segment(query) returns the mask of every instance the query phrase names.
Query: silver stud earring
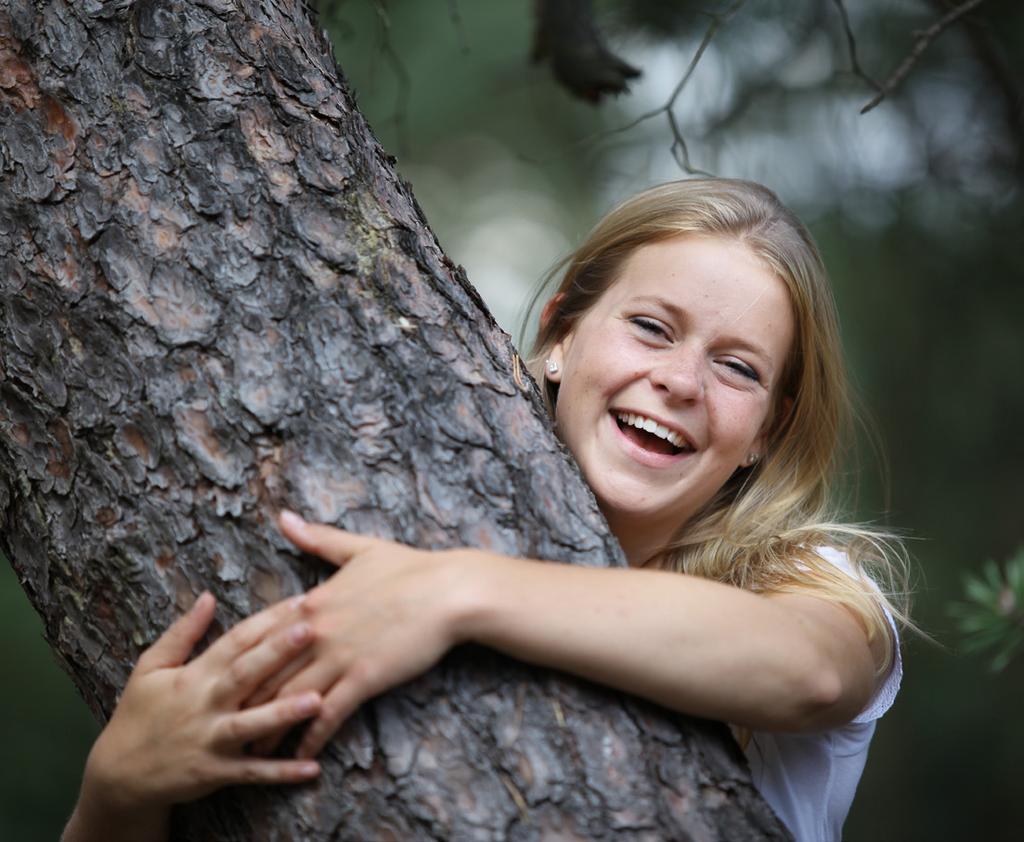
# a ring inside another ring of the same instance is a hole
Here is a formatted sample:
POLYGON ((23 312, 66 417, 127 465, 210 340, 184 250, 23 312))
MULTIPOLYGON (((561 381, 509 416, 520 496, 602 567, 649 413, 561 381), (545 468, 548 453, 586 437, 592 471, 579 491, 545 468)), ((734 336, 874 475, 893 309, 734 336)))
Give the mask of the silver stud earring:
POLYGON ((559 370, 559 366, 553 359, 549 358, 546 361, 546 369, 549 374, 556 374, 559 370))
POLYGON ((754 453, 749 453, 746 460, 746 466, 750 467, 756 464, 759 458, 758 454, 754 453))

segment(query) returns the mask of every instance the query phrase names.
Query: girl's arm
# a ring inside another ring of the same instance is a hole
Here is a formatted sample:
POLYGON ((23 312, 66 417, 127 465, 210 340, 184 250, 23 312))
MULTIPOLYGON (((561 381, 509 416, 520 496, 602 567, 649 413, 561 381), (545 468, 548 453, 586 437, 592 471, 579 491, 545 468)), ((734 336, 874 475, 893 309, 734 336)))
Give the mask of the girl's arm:
POLYGON ((300 757, 314 756, 348 715, 363 701, 430 668, 452 645, 473 640, 534 664, 557 668, 655 701, 679 711, 765 730, 814 730, 848 722, 866 705, 876 685, 876 667, 884 657, 884 642, 869 647, 866 632, 847 609, 822 599, 794 594, 763 596, 695 577, 654 570, 606 570, 515 559, 471 549, 432 553, 304 522, 287 513, 280 519, 283 532, 301 548, 342 566, 343 570, 307 595, 304 609, 316 640, 308 655, 267 683, 252 701, 314 689, 324 694, 324 709, 308 730, 298 751, 300 757))
POLYGON ((849 722, 866 706, 877 684, 876 671, 885 649, 871 650, 865 630, 847 609, 819 598, 798 594, 760 595, 707 579, 657 570, 608 570, 530 562, 516 565, 492 556, 488 571, 480 577, 461 626, 467 637, 529 662, 559 668, 606 685, 621 689, 689 714, 769 731, 814 731, 849 722))
POLYGON ((215 611, 215 599, 205 592, 188 613, 175 622, 139 659, 113 715, 89 754, 77 805, 62 837, 63 842, 161 842, 167 838, 171 805, 195 799, 226 785, 240 783, 296 783, 310 780, 318 774, 318 764, 310 760, 264 759, 245 755, 245 744, 320 713, 320 696, 313 691, 241 711, 243 701, 270 676, 281 670, 312 641, 309 632, 298 611, 302 598, 285 601, 238 624, 187 665, 186 659, 208 628, 215 611))

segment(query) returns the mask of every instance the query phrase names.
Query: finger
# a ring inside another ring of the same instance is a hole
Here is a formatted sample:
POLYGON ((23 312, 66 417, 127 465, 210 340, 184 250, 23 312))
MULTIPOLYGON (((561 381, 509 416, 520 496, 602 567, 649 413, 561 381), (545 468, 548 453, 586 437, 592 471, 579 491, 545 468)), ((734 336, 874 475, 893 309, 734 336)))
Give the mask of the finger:
POLYGON ((226 701, 237 707, 268 679, 285 666, 314 640, 310 625, 305 622, 299 622, 272 634, 258 644, 242 653, 220 673, 214 687, 215 698, 226 701))
POLYGON ((306 595, 300 595, 282 601, 241 621, 215 641, 197 660, 215 671, 225 669, 244 652, 257 645, 280 625, 298 618, 306 595))
MULTIPOLYGON (((311 661, 310 666, 300 671, 296 676, 281 687, 277 692, 277 699, 292 698, 310 692, 316 692, 322 697, 338 682, 340 675, 336 667, 311 661)), ((261 755, 270 755, 274 753, 289 730, 286 728, 256 741, 253 747, 255 753, 261 755)))
POLYGON ((312 760, 270 759, 252 758, 247 756, 227 763, 220 776, 222 785, 241 784, 294 784, 307 782, 318 777, 320 770, 319 764, 312 760))
POLYGON ((281 742, 289 732, 291 726, 279 728, 272 732, 253 741, 250 747, 251 754, 258 756, 270 756, 274 754, 281 742))
POLYGON ((296 752, 296 757, 302 759, 315 757, 324 747, 364 700, 368 698, 357 681, 347 677, 333 688, 324 698, 319 716, 310 723, 296 752))
POLYGON ((309 523, 292 511, 282 510, 279 517, 279 527, 283 535, 303 551, 316 555, 340 567, 354 555, 371 547, 378 539, 352 533, 326 525, 309 523))
POLYGON ((310 692, 296 697, 278 700, 264 705, 228 715, 221 720, 218 730, 218 740, 228 745, 240 747, 246 744, 282 730, 286 731, 298 723, 319 714, 322 708, 322 700, 319 694, 310 692))
POLYGON ((296 696, 308 691, 315 691, 324 696, 342 677, 348 664, 327 662, 314 659, 310 664, 282 686, 277 693, 277 698, 291 697, 296 696))
POLYGON ((310 665, 314 656, 308 651, 292 659, 274 674, 267 679, 243 702, 242 706, 247 708, 263 704, 280 695, 278 691, 291 679, 301 671, 310 665))
MULTIPOLYGON (((251 697, 242 704, 246 708, 250 708, 265 704, 274 698, 283 699, 287 696, 278 691, 292 678, 300 672, 306 669, 313 661, 313 654, 307 651, 303 656, 291 662, 268 681, 264 682, 251 697)), ((270 756, 274 753, 291 728, 289 724, 252 741, 251 751, 254 755, 263 756, 270 756)))
POLYGON ((217 602, 208 591, 204 591, 196 600, 190 609, 167 628, 164 632, 139 658, 136 669, 142 673, 151 672, 157 669, 180 666, 185 662, 199 640, 203 637, 213 618, 217 602))

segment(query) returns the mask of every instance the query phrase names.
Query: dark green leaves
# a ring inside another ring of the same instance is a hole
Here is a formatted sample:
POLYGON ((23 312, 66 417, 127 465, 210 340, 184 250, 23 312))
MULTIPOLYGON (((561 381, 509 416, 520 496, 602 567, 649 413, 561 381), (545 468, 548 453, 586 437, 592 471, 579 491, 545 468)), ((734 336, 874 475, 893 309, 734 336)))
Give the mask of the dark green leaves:
POLYGON ((964 650, 970 653, 987 653, 992 656, 991 669, 1000 672, 1018 652, 1024 642, 1024 545, 1002 568, 993 561, 985 562, 980 576, 970 576, 965 579, 965 595, 967 601, 951 605, 950 611, 964 637, 964 650))

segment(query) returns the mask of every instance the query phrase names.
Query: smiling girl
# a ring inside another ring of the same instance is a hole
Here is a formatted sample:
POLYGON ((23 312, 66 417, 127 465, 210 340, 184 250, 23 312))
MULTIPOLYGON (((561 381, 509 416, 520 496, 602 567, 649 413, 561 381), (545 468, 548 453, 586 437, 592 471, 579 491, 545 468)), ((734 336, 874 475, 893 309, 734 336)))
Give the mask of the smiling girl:
POLYGON ((89 756, 80 799, 64 840, 164 839, 170 805, 233 782, 299 782, 318 774, 314 757, 347 717, 365 700, 428 669, 454 645, 473 640, 529 662, 566 671, 655 701, 672 709, 734 724, 751 764, 755 783, 798 840, 839 840, 876 724, 895 696, 902 673, 894 617, 906 619, 905 608, 882 594, 902 579, 900 557, 886 535, 842 522, 832 500, 832 481, 849 413, 835 311, 820 258, 807 231, 765 187, 718 179, 676 182, 649 190, 615 208, 566 262, 561 286, 544 308, 532 361, 561 437, 579 464, 628 560, 631 569, 593 569, 505 557, 473 549, 427 552, 281 515, 280 528, 296 545, 342 567, 332 578, 304 596, 247 619, 192 662, 185 661, 213 617, 213 600, 206 595, 141 658, 112 719, 89 756), (311 717, 295 759, 266 759, 244 753, 247 742, 269 750, 284 729, 311 717))

